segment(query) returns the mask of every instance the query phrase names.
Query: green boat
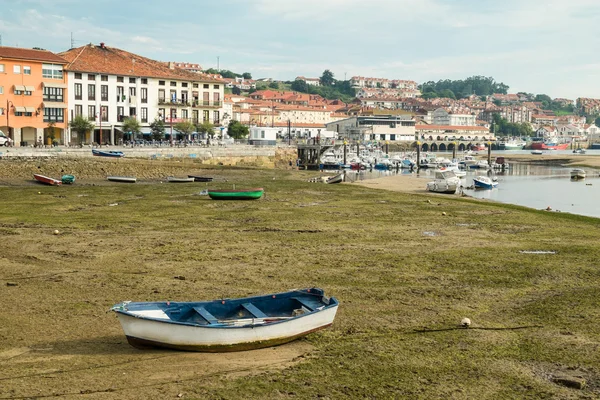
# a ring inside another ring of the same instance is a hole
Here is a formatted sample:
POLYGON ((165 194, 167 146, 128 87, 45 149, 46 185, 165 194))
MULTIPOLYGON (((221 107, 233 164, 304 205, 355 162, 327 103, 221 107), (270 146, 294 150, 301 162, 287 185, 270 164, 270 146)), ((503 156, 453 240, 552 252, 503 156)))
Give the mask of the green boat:
POLYGON ((61 180, 63 184, 73 184, 75 181, 75 176, 73 175, 68 174, 62 176, 61 180))
POLYGON ((211 199, 220 200, 244 200, 257 199, 261 198, 264 192, 264 188, 253 188, 249 189, 208 189, 208 194, 211 199))

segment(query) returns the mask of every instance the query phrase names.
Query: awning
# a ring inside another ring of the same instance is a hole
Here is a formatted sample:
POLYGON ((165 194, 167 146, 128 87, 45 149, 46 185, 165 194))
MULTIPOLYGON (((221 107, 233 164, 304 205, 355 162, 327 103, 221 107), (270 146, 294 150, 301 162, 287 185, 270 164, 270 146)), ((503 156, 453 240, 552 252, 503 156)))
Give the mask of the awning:
POLYGON ((14 85, 14 90, 17 91, 25 91, 25 86, 21 85, 14 85))
POLYGON ((67 104, 66 103, 56 102, 44 102, 43 105, 44 108, 67 108, 67 104))
POLYGON ((42 84, 44 87, 61 88, 67 88, 67 85, 62 83, 56 83, 42 82, 42 84))
POLYGON ((33 107, 25 107, 25 111, 31 113, 37 112, 35 111, 37 110, 33 107))
POLYGON ((26 108, 24 107, 15 106, 14 108, 15 112, 26 112, 26 108))
POLYGON ((25 90, 31 92, 35 91, 35 88, 32 86, 25 86, 25 90))

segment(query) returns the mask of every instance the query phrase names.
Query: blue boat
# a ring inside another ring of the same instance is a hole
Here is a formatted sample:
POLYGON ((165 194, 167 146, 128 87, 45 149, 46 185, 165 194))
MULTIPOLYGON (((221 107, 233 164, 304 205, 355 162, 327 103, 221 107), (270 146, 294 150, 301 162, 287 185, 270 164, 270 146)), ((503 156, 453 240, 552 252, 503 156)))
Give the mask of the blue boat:
POLYGON ((484 176, 478 176, 474 178, 473 179, 474 186, 477 190, 477 188, 484 189, 492 189, 498 186, 498 184, 497 180, 489 178, 490 177, 484 176))
POLYGON ((120 151, 106 151, 94 149, 92 149, 92 152, 93 156, 111 157, 116 158, 124 157, 124 153, 120 151))
POLYGON ((197 302, 124 302, 117 304, 110 309, 117 315, 129 343, 137 348, 160 347, 180 350, 214 352, 247 350, 268 347, 289 342, 313 332, 328 327, 333 323, 339 304, 335 298, 325 296, 324 290, 316 288, 311 288, 253 297, 197 302))

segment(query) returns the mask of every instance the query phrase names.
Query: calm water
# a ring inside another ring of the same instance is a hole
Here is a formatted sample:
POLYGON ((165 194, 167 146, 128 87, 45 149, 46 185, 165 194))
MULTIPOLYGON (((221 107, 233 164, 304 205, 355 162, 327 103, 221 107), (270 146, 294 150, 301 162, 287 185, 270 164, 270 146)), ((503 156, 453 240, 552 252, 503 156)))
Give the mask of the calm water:
MULTIPOLYGON (((570 167, 548 166, 512 163, 510 169, 504 172, 496 171, 490 174, 497 178, 499 183, 497 188, 490 190, 484 190, 464 189, 464 193, 472 197, 519 205, 537 209, 545 209, 550 206, 554 211, 566 212, 600 218, 600 171, 586 168, 587 175, 585 180, 575 181, 570 179, 570 167)), ((362 171, 359 179, 369 179, 397 174, 395 171, 362 171)), ((487 173, 480 170, 469 170, 462 179, 464 187, 471 187, 473 183, 473 177, 487 173)), ((427 170, 421 170, 415 179, 422 179, 424 188, 428 180, 432 179, 432 172, 427 170)), ((553 151, 553 154, 570 153, 572 151, 553 151)), ((400 170, 400 174, 412 174, 406 170, 400 170)), ((501 156, 503 152, 494 152, 494 156, 501 156)), ((504 153, 508 154, 517 154, 521 151, 504 153)), ((588 151, 587 155, 591 154, 598 151, 588 151)))

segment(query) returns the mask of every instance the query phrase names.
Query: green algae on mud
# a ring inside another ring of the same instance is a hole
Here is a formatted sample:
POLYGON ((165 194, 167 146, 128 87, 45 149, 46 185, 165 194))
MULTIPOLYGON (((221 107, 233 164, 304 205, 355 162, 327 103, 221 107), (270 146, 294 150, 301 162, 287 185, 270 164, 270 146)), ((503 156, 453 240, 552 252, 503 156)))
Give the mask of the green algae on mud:
POLYGON ((180 185, 160 184, 158 180, 136 185, 94 184, 80 179, 71 187, 50 187, 14 182, 0 189, 0 231, 3 237, 0 259, 0 301, 5 305, 0 315, 0 359, 2 363, 0 397, 69 396, 96 392, 104 398, 166 398, 183 393, 186 398, 353 398, 591 398, 599 396, 599 357, 600 321, 597 303, 600 278, 597 266, 600 233, 597 219, 458 198, 392 192, 349 185, 326 185, 305 182, 315 173, 303 172, 219 168, 220 181, 209 184, 213 188, 265 187, 265 197, 253 202, 217 202, 199 194, 208 184, 180 185), (140 351, 129 346, 115 317, 106 310, 119 301, 195 300, 245 296, 308 286, 320 286, 340 300, 340 308, 333 326, 297 342, 264 351, 207 356, 165 351, 140 351), (551 377, 566 372, 587 379, 584 390, 574 390, 553 384, 551 377), (462 317, 470 317, 474 328, 500 328, 496 330, 456 329, 462 317), (553 250, 557 254, 522 254, 522 250, 553 250))

